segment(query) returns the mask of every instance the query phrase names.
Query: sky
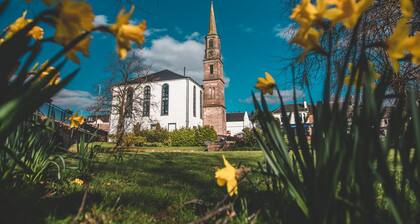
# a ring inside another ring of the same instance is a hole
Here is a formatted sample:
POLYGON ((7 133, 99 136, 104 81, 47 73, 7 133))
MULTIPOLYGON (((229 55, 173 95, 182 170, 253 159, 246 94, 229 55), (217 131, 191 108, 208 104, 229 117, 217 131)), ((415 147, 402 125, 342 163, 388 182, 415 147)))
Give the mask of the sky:
MULTIPOLYGON (((252 111, 251 90, 256 91, 254 87, 258 77, 262 77, 266 71, 271 73, 276 80, 286 101, 290 101, 292 96, 291 77, 290 71, 283 69, 287 62, 284 59, 297 54, 290 49, 288 42, 293 31, 293 23, 289 18, 291 8, 284 1, 276 0, 215 0, 214 5, 217 27, 221 40, 225 77, 227 84, 225 90, 226 108, 228 112, 243 111, 252 111)), ((131 21, 136 23, 143 20, 147 21, 146 41, 141 49, 136 49, 144 59, 146 63, 151 65, 153 71, 168 69, 181 74, 186 66, 187 75, 202 83, 203 71, 204 37, 208 31, 210 0, 132 0, 136 9, 131 21)), ((80 67, 80 73, 54 99, 54 103, 64 108, 69 108, 83 113, 88 105, 94 101, 98 84, 109 76, 106 69, 110 62, 111 55, 115 53, 115 39, 111 34, 96 33, 91 43, 89 57, 80 56, 81 60, 80 66, 69 62, 64 69, 63 74, 69 73, 73 69, 80 67)), ((124 7, 128 10, 130 5, 127 0, 90 0, 95 14, 95 24, 108 24, 113 23, 120 9, 124 7)), ((40 0, 33 0, 29 5, 23 0, 12 0, 5 13, 1 15, 0 26, 3 28, 20 16, 23 10, 28 10, 28 14, 31 18, 43 9, 43 5, 40 0)), ((43 61, 61 48, 48 45, 43 49, 43 53, 39 60, 43 61)), ((269 97, 268 102, 276 108, 277 97, 269 97)), ((314 86, 314 93, 315 98, 319 97, 320 87, 314 86)), ((297 94, 300 99, 304 98, 304 91, 298 89, 297 94)), ((54 34, 47 30, 46 37, 54 34)))

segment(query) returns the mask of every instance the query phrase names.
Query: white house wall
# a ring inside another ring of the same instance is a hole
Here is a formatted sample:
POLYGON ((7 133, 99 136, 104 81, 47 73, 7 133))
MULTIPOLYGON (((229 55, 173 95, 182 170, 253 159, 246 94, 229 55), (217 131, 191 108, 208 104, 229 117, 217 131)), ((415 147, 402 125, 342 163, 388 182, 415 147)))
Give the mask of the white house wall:
MULTIPOLYGON (((201 87, 190 80, 186 78, 184 79, 162 81, 157 81, 143 84, 140 88, 136 88, 134 96, 138 96, 143 97, 144 87, 147 85, 151 87, 150 116, 146 117, 142 117, 142 105, 143 99, 136 103, 135 99, 133 107, 138 107, 138 110, 133 110, 133 114, 132 118, 125 118, 126 122, 126 132, 132 132, 134 124, 139 123, 143 129, 150 129, 153 124, 159 123, 162 128, 168 128, 170 123, 172 128, 175 125, 177 129, 184 127, 187 127, 187 119, 188 121, 188 127, 198 126, 202 126, 202 120, 200 117, 200 91, 203 91, 201 87), (161 115, 161 105, 162 87, 166 82, 169 86, 169 106, 168 115, 161 115), (196 88, 196 106, 197 112, 195 118, 193 115, 193 91, 194 85, 196 88), (187 85, 189 93, 188 104, 189 104, 188 111, 188 119, 187 116, 187 85), (135 111, 138 111, 137 115, 135 111)), ((110 121, 111 126, 110 130, 110 134, 115 134, 117 129, 118 115, 114 110, 111 114, 110 121)), ((117 103, 115 101, 117 97, 113 97, 113 103, 117 103)))

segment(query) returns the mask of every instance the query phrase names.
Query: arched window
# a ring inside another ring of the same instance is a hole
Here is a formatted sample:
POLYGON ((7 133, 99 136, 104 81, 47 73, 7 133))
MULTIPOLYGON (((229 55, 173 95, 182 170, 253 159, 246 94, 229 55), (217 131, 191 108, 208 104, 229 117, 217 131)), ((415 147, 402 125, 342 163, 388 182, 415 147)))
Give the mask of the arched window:
POLYGON ((214 65, 210 65, 210 69, 209 67, 210 71, 211 78, 212 76, 213 78, 214 70, 214 65))
POLYGON ((169 86, 168 84, 164 84, 162 87, 162 93, 161 106, 162 104, 161 111, 161 115, 168 115, 169 109, 169 86))
POLYGON ((209 48, 213 48, 214 46, 214 44, 213 39, 210 39, 209 42, 209 48))
POLYGON ((196 117, 196 86, 193 86, 193 116, 196 117))
POLYGON ((203 99, 203 93, 204 92, 200 91, 200 118, 204 117, 203 116, 203 101, 202 103, 203 99))
POLYGON ((143 102, 143 116, 149 116, 150 114, 150 104, 151 90, 150 86, 146 86, 144 89, 143 102))
POLYGON ((133 103, 134 89, 131 87, 130 86, 127 90, 127 94, 126 98, 127 98, 126 102, 125 113, 125 117, 132 117, 133 107, 133 103))

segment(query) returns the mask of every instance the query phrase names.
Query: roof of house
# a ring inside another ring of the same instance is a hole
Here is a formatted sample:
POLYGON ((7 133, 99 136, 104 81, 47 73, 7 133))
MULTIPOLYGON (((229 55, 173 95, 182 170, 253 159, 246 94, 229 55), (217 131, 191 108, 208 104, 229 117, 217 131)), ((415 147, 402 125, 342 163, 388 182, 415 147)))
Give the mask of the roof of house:
POLYGON ((133 79, 127 82, 127 84, 142 83, 151 82, 164 81, 182 79, 188 79, 192 81, 198 85, 201 86, 200 84, 199 84, 194 80, 190 77, 181 75, 172 71, 171 71, 167 69, 154 73, 148 75, 133 79))
POLYGON ((227 122, 244 121, 245 113, 246 112, 232 112, 230 113, 226 113, 226 120, 227 122))

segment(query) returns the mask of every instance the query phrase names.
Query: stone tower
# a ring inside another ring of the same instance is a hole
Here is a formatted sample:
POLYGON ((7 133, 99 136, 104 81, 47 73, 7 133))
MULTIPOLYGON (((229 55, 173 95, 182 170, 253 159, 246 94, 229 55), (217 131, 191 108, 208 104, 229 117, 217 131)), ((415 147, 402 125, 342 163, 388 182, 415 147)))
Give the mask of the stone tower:
POLYGON ((209 31, 205 38, 205 44, 206 46, 204 58, 204 74, 203 87, 204 91, 203 110, 203 121, 204 125, 213 126, 218 135, 226 135, 226 115, 224 91, 225 81, 224 83, 223 63, 221 57, 221 45, 219 36, 217 32, 214 11, 213 6, 213 2, 211 2, 210 12, 209 31))

